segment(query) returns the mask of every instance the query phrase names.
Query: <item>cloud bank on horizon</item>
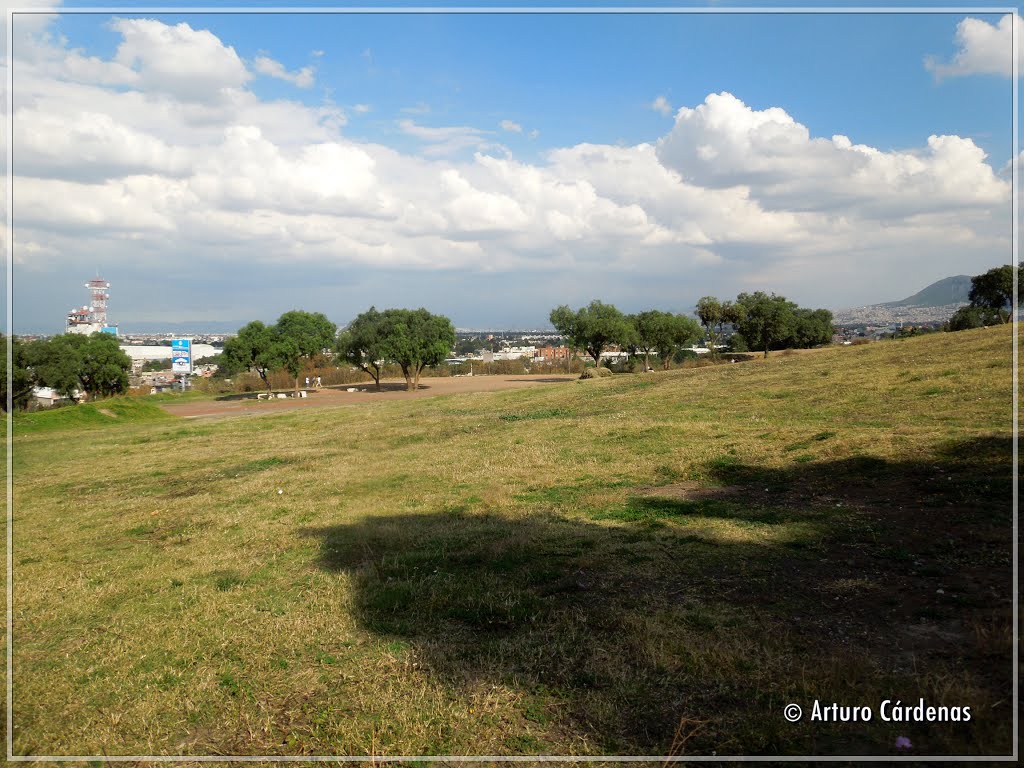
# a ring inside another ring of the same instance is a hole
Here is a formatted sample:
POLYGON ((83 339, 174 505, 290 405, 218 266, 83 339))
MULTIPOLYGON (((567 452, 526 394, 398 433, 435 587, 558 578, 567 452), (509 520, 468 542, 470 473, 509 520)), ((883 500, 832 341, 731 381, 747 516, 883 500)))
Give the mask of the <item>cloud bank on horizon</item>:
MULTIPOLYGON (((843 135, 816 136, 782 105, 757 109, 727 90, 709 90, 702 100, 674 108, 666 95, 639 94, 637 110, 662 115, 663 133, 647 142, 552 145, 529 157, 508 148, 503 137, 535 140, 540 133, 527 121, 498 114, 488 126, 436 124, 427 104, 415 103, 386 117, 390 127, 373 140, 348 131, 351 118, 378 113, 377 105, 299 98, 322 84, 318 64, 289 69, 269 49, 248 60, 229 42, 191 22, 168 23, 154 18, 113 18, 108 26, 120 39, 111 56, 91 55, 41 28, 26 29, 16 48, 14 129, 16 210, 14 243, 17 295, 31 296, 58 276, 73 275, 71 291, 101 263, 104 272, 162 281, 166 271, 190 273, 193 297, 166 305, 141 300, 131 315, 139 321, 178 318, 183 310, 241 322, 299 306, 345 321, 370 305, 426 304, 465 325, 485 325, 488 309, 507 323, 544 326, 550 306, 600 297, 632 310, 656 305, 686 311, 695 296, 764 288, 819 306, 837 307, 888 298, 879 286, 896 262, 906 273, 935 276, 903 281, 916 289, 933 279, 1004 261, 1010 245, 1010 182, 971 137, 935 133, 920 146, 898 149, 867 146, 843 135), (344 282, 366 299, 341 308, 318 306, 316 290, 304 300, 299 274, 311 288, 344 282), (448 304, 474 287, 494 291, 461 314, 448 304), (259 95, 259 82, 274 81, 295 94, 259 95), (241 274, 251 281, 249 298, 229 297, 241 274)), ((1009 73, 1007 62, 991 53, 1011 28, 1008 15, 996 25, 965 18, 956 29, 957 52, 947 64, 931 58, 926 65, 936 76, 1009 73)), ((53 329, 69 306, 16 301, 16 327, 53 329)))

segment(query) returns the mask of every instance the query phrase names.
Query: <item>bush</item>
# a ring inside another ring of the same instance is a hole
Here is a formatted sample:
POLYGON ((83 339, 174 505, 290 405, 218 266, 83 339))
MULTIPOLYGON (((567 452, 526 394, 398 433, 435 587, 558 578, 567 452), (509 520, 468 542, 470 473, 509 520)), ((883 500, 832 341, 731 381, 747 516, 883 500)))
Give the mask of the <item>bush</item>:
POLYGON ((695 360, 699 358, 699 354, 690 349, 681 349, 676 351, 671 361, 676 364, 681 364, 687 361, 695 360))
POLYGON ((952 331, 968 330, 983 327, 1002 324, 1003 318, 999 311, 984 307, 966 306, 958 309, 948 321, 948 328, 952 331))
POLYGON ((612 371, 604 367, 588 367, 581 373, 580 378, 581 380, 607 377, 613 375, 612 371))

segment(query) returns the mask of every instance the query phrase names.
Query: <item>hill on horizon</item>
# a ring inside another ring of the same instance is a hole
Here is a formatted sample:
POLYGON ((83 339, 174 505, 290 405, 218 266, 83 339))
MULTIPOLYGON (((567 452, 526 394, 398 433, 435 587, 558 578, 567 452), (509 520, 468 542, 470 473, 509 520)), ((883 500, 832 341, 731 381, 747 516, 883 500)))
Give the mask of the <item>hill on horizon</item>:
POLYGON ((971 286, 971 277, 967 275, 957 275, 936 281, 915 294, 901 300, 876 304, 880 307, 900 307, 904 306, 935 307, 968 302, 968 296, 971 286))

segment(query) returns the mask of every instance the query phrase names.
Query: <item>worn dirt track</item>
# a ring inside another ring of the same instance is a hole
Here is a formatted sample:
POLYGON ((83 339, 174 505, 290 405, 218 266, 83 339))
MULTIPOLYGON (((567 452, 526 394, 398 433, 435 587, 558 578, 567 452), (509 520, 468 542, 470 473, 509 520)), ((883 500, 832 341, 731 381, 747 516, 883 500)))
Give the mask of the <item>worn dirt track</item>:
POLYGON ((257 400, 254 393, 247 396, 228 396, 224 398, 164 405, 163 409, 174 415, 187 418, 251 415, 265 414, 295 409, 345 405, 351 405, 444 395, 505 390, 539 385, 575 381, 577 376, 561 375, 523 375, 501 376, 489 376, 428 378, 421 380, 420 389, 414 392, 405 391, 405 381, 382 382, 383 391, 378 392, 373 384, 344 385, 311 390, 306 398, 287 397, 283 399, 257 400), (354 386, 363 391, 347 392, 348 386, 354 386))

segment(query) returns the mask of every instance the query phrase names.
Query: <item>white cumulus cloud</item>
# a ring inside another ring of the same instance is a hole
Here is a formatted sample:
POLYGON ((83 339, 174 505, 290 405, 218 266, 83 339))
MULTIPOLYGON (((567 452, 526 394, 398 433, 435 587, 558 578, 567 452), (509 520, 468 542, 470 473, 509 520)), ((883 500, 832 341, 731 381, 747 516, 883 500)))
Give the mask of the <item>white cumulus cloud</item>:
POLYGON ((742 186, 766 208, 797 211, 859 211, 879 216, 890 215, 904 216, 935 210, 950 210, 991 206, 1006 198, 1010 188, 985 161, 985 153, 969 139, 956 136, 929 136, 926 146, 910 151, 884 151, 854 143, 847 137, 813 138, 804 126, 779 107, 756 111, 729 93, 710 94, 701 106, 680 109, 672 130, 658 143, 659 160, 691 183, 712 188, 742 186))
POLYGON ((891 287, 894 297, 917 289, 928 279, 967 272, 1009 249, 1009 182, 969 137, 933 135, 901 150, 881 150, 843 135, 818 137, 781 106, 755 110, 730 93, 710 93, 702 103, 678 108, 671 129, 657 140, 630 145, 569 143, 528 162, 494 143, 494 132, 468 125, 427 126, 406 117, 395 124, 412 151, 346 136, 344 115, 334 105, 259 98, 248 87, 251 76, 233 49, 208 31, 149 20, 115 21, 122 42, 113 58, 89 57, 50 38, 19 47, 14 122, 19 265, 36 274, 92 269, 95 253, 126 269, 187 259, 199 282, 258 264, 282 280, 296 274, 297 265, 312 265, 318 286, 330 269, 462 270, 465 274, 585 269, 617 290, 706 293, 757 288, 817 296, 829 285, 840 295, 878 297, 878 277, 898 263, 911 284, 891 287))
POLYGON ((1016 33, 1018 64, 1019 73, 1024 62, 1024 29, 1020 16, 1006 14, 994 25, 981 19, 968 17, 958 23, 955 35, 957 51, 950 61, 944 63, 932 55, 925 59, 925 66, 939 78, 980 74, 994 74, 1009 77, 1012 73, 1013 54, 1012 37, 1014 20, 1016 20, 1016 33))
POLYGON ((123 37, 115 56, 115 62, 138 72, 137 86, 150 91, 164 93, 181 100, 206 102, 222 100, 227 90, 242 88, 251 76, 232 46, 225 45, 209 30, 196 30, 184 22, 171 26, 152 19, 115 19, 110 26, 123 37))

